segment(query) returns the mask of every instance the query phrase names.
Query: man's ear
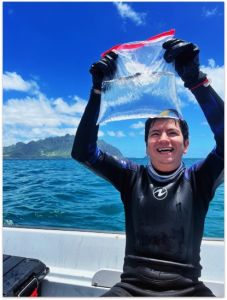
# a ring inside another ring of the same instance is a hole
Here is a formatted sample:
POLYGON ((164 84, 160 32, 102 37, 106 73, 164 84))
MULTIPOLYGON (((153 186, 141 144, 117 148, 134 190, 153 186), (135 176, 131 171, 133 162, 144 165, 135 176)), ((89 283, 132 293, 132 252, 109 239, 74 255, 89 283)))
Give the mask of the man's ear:
POLYGON ((183 153, 186 154, 189 146, 189 139, 188 139, 184 141, 184 148, 183 153))

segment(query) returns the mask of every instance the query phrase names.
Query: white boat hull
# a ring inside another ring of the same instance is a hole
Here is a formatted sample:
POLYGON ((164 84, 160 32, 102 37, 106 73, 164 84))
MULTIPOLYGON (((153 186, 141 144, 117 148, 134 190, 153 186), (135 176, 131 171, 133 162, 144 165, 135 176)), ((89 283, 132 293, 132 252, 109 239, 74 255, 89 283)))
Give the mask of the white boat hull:
MULTIPOLYGON (((125 234, 90 232, 71 230, 56 230, 3 227, 3 254, 21 256, 39 259, 43 262, 50 268, 50 272, 45 279, 43 284, 42 291, 42 296, 59 297, 83 297, 96 297, 101 295, 110 287, 120 280, 120 276, 123 264, 125 243, 125 234)), ((224 240, 202 240, 201 255, 201 263, 203 267, 201 279, 214 293, 218 297, 224 297, 224 240)))

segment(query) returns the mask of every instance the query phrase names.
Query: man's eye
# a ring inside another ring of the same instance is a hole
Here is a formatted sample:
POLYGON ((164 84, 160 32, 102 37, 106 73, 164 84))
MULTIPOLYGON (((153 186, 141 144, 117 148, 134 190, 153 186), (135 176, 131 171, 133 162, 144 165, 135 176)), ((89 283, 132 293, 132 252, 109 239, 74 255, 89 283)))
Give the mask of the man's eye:
POLYGON ((154 133, 150 133, 149 136, 152 137, 160 135, 156 132, 152 132, 154 133))
POLYGON ((174 131, 170 131, 172 132, 169 132, 169 135, 173 136, 178 135, 178 133, 174 131))

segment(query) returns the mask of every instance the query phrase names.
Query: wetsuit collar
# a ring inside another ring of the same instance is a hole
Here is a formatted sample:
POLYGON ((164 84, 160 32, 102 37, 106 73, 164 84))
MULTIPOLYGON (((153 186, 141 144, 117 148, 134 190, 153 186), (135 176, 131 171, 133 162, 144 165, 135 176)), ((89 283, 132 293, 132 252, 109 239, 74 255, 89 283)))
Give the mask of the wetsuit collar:
POLYGON ((152 164, 148 164, 147 169, 148 167, 148 172, 151 177, 157 181, 162 182, 167 182, 172 180, 176 178, 179 174, 185 167, 184 163, 182 161, 180 165, 173 173, 172 173, 168 175, 162 175, 157 172, 153 167, 152 164))

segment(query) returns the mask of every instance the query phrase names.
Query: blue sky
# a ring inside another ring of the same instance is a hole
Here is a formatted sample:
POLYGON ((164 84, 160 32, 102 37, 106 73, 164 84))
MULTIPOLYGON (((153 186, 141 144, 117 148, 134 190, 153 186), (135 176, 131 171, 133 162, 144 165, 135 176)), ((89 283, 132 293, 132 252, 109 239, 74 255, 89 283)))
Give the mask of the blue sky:
MULTIPOLYGON (((61 136, 67 133, 74 134, 88 98, 91 85, 91 77, 89 73, 90 65, 100 58, 100 54, 114 45, 122 43, 142 40, 173 28, 177 31, 175 36, 199 44, 201 51, 200 55, 201 67, 212 81, 212 85, 223 98, 224 95, 224 2, 51 2, 3 2, 3 144, 7 146, 20 141, 25 142, 41 139, 51 136, 61 136)), ((183 103, 182 112, 190 127, 190 148, 186 157, 205 157, 214 146, 213 135, 198 105, 195 100, 178 79, 177 86, 179 97, 183 103)), ((119 148, 126 157, 145 157, 145 151, 143 128, 144 119, 112 122, 100 127, 100 134, 99 138, 119 148)))

